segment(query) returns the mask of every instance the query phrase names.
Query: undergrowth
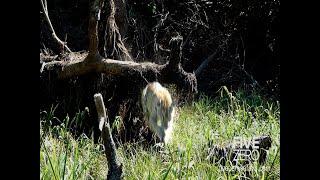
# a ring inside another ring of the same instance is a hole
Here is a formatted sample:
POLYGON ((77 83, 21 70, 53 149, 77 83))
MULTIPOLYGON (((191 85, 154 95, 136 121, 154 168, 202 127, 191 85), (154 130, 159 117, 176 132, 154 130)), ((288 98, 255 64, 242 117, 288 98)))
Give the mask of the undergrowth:
MULTIPOLYGON (((248 93, 243 91, 233 92, 229 92, 227 88, 222 87, 220 91, 220 95, 213 99, 202 96, 196 101, 179 108, 179 116, 175 120, 173 142, 161 150, 152 146, 148 148, 143 147, 139 144, 128 143, 120 145, 117 149, 119 155, 124 165, 124 179, 249 179, 280 179, 280 106, 279 102, 265 99, 256 92, 248 93), (209 141, 217 145, 224 145, 233 141, 233 137, 243 137, 250 138, 263 135, 269 135, 272 140, 272 145, 268 152, 266 163, 262 165, 254 162, 251 166, 251 174, 246 178, 244 170, 234 171, 227 171, 232 166, 228 164, 223 169, 219 163, 211 162, 205 158, 208 156, 209 141)), ((107 174, 107 160, 105 157, 101 140, 99 144, 93 144, 93 137, 89 137, 84 134, 76 138, 71 135, 71 122, 81 122, 81 116, 77 116, 70 121, 69 117, 65 118, 60 125, 53 126, 49 124, 54 118, 54 107, 48 112, 42 112, 40 135, 41 133, 40 165, 41 179, 105 179, 107 174)), ((115 131, 117 126, 113 126, 115 131)))

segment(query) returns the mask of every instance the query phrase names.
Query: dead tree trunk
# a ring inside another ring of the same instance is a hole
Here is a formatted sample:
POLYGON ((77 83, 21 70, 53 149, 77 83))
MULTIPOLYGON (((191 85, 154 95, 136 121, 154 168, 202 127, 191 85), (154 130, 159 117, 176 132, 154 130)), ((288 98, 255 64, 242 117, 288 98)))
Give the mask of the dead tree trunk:
POLYGON ((98 115, 99 124, 99 128, 102 133, 101 132, 101 137, 102 137, 105 149, 105 153, 108 160, 108 172, 107 179, 110 180, 116 180, 121 179, 122 175, 122 164, 119 159, 117 155, 116 148, 114 141, 112 137, 110 126, 108 118, 106 114, 106 110, 104 104, 103 99, 101 94, 94 94, 94 99, 98 115))
POLYGON ((102 4, 103 0, 94 0, 91 5, 90 9, 90 13, 88 29, 89 45, 89 49, 88 47, 89 52, 88 57, 90 57, 89 60, 92 59, 97 59, 101 56, 100 55, 98 51, 99 38, 98 37, 98 21, 100 20, 100 16, 102 4))

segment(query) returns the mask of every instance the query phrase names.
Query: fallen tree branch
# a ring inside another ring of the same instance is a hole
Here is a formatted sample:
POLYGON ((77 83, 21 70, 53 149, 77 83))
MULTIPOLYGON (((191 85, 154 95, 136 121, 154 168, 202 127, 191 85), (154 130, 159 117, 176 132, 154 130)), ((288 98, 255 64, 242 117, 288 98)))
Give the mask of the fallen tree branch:
POLYGON ((48 71, 55 71, 58 75, 58 79, 64 79, 89 73, 93 72, 110 74, 114 75, 129 74, 133 75, 135 73, 139 74, 150 71, 159 72, 163 69, 165 65, 160 65, 148 62, 144 63, 138 63, 130 61, 122 61, 110 59, 106 59, 101 57, 99 58, 88 57, 82 60, 74 61, 53 61, 46 64, 45 69, 48 71), (91 58, 90 61, 86 59, 91 58))
POLYGON ((102 133, 101 132, 101 137, 102 137, 105 149, 105 153, 108 160, 108 172, 107 179, 110 180, 117 180, 122 178, 122 164, 120 161, 116 151, 116 147, 111 133, 110 126, 107 115, 106 114, 106 110, 104 104, 102 95, 99 93, 94 95, 94 99, 98 115, 99 123, 99 128, 102 133))
POLYGON ((64 47, 69 53, 72 52, 66 44, 66 42, 61 41, 56 34, 51 22, 51 21, 48 14, 47 4, 46 0, 40 0, 42 8, 44 12, 46 20, 47 21, 50 28, 49 29, 51 30, 51 34, 52 36, 61 47, 63 53, 64 47))
POLYGON ((46 63, 44 67, 42 66, 43 73, 55 73, 58 79, 64 79, 86 74, 93 72, 98 73, 102 73, 127 77, 129 79, 137 78, 141 78, 140 81, 145 81, 144 77, 152 77, 151 82, 156 80, 163 83, 172 83, 178 85, 178 88, 187 91, 191 93, 197 93, 197 81, 194 73, 185 72, 181 66, 181 51, 182 37, 178 36, 178 37, 172 39, 171 41, 172 55, 168 64, 160 65, 153 63, 148 62, 142 63, 138 63, 131 61, 122 61, 102 58, 100 55, 96 56, 97 55, 89 55, 84 58, 79 58, 75 60, 72 58, 73 54, 72 52, 69 56, 70 56, 69 61, 54 61, 46 63))

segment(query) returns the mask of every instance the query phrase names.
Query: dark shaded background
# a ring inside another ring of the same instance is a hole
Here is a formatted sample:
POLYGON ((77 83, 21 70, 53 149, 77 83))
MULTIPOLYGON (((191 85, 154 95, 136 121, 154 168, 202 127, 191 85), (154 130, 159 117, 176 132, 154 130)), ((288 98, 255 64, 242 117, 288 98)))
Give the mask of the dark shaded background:
MULTIPOLYGON (((279 10, 280 6, 279 0, 272 1, 266 0, 228 0, 206 1, 183 0, 179 1, 156 1, 148 0, 144 1, 126 0, 128 29, 124 38, 125 43, 136 61, 151 61, 164 64, 170 53, 160 50, 159 46, 164 49, 168 48, 168 43, 174 32, 178 32, 184 38, 185 44, 183 48, 183 68, 188 71, 195 71, 200 64, 209 56, 217 51, 217 54, 214 58, 198 77, 199 92, 214 96, 217 89, 224 85, 235 91, 239 87, 258 87, 266 94, 278 99, 280 91, 280 50, 279 46, 280 34, 279 30, 280 16, 279 10), (166 13, 170 13, 161 25, 160 21, 166 13)), ((89 6, 89 0, 49 0, 48 5, 49 15, 58 36, 62 39, 66 39, 71 50, 76 51, 87 50, 88 44, 87 30, 89 6)), ((40 14, 40 49, 46 49, 53 54, 57 54, 58 50, 50 35, 44 16, 40 14)), ((101 19, 103 21, 105 16, 103 11, 101 19)))

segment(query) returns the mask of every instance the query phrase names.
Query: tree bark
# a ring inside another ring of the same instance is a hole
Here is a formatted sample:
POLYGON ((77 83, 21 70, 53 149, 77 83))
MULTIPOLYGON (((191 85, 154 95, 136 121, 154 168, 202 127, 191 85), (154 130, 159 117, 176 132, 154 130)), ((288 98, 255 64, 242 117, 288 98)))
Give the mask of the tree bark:
POLYGON ((124 61, 131 61, 133 60, 129 53, 129 52, 124 43, 122 40, 122 36, 123 36, 126 30, 127 29, 122 30, 118 28, 126 28, 126 17, 125 19, 126 14, 126 10, 124 2, 121 1, 123 0, 110 0, 109 3, 109 9, 110 13, 108 14, 106 27, 104 41, 105 39, 104 52, 104 56, 107 57, 115 58, 124 61), (121 23, 119 27, 117 23, 121 23))
POLYGON ((99 123, 100 124, 101 136, 102 137, 105 149, 105 153, 108 160, 108 172, 107 179, 110 180, 115 180, 122 179, 122 164, 119 159, 116 151, 116 147, 114 141, 112 137, 111 131, 107 115, 106 114, 106 110, 104 104, 102 95, 99 93, 94 95, 94 99, 98 115, 99 123))
POLYGON ((98 36, 98 21, 100 20, 100 16, 102 5, 103 0, 94 0, 91 5, 90 9, 90 13, 88 29, 89 45, 89 49, 88 47, 89 53, 88 57, 89 56, 95 57, 96 56, 100 57, 98 50, 99 39, 98 36))
MULTIPOLYGON (((163 65, 159 65, 154 63, 147 62, 143 63, 138 63, 131 61, 122 61, 102 58, 98 53, 94 55, 89 53, 85 58, 74 57, 73 52, 69 56, 68 61, 52 61, 41 65, 41 69, 43 73, 56 74, 58 79, 64 79, 82 75, 87 74, 92 72, 101 73, 111 74, 117 76, 124 76, 129 80, 133 78, 137 78, 141 81, 145 81, 147 79, 144 77, 156 77, 156 80, 161 83, 165 83, 176 84, 180 90, 186 91, 192 93, 197 93, 197 83, 196 78, 194 73, 185 72, 181 66, 181 51, 182 39, 179 35, 171 40, 172 55, 168 63, 163 65)), ((40 64, 48 61, 44 58, 42 58, 40 64)))

